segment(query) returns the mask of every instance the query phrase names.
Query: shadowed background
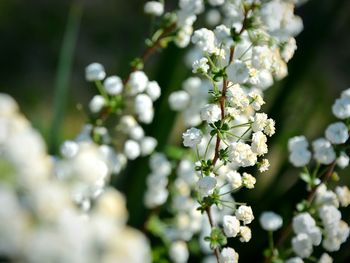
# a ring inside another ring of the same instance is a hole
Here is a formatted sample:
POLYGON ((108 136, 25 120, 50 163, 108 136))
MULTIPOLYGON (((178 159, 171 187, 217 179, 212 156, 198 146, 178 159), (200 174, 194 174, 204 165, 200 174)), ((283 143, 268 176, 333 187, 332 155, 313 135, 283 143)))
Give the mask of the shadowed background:
MULTIPOLYGON (((45 137, 53 154, 57 153, 58 146, 64 139, 73 139, 87 119, 83 109, 95 92, 94 88, 84 80, 84 67, 91 62, 101 62, 105 67, 108 75, 115 74, 125 77, 130 68, 129 63, 133 58, 141 54, 144 46, 144 41, 151 29, 151 19, 142 14, 144 0, 59 1, 34 0, 30 2, 22 0, 1 0, 0 5, 0 92, 10 93, 19 103, 23 112, 41 132, 45 137)), ((254 207, 255 216, 265 209, 273 210, 290 218, 295 203, 305 196, 305 188, 303 183, 297 182, 299 170, 291 168, 287 161, 287 139, 293 135, 305 134, 309 140, 322 136, 327 125, 335 120, 331 113, 331 105, 343 89, 350 87, 350 2, 345 0, 312 0, 296 11, 304 20, 304 30, 297 38, 298 50, 289 65, 289 76, 268 90, 265 97, 267 103, 263 110, 276 120, 277 132, 270 141, 270 154, 271 170, 268 175, 259 175, 256 190, 243 192, 234 198, 245 200, 254 207)), ((167 99, 170 92, 181 88, 181 83, 190 73, 183 65, 183 51, 171 46, 167 50, 154 56, 146 65, 145 70, 149 77, 158 81, 162 89, 162 97, 155 104, 156 115, 153 123, 145 128, 147 133, 157 138, 159 142, 158 150, 163 151, 165 143, 180 144, 182 129, 172 132, 176 118, 175 113, 169 110, 167 99)), ((127 196, 131 224, 141 228, 148 212, 144 209, 142 200, 145 187, 145 178, 148 172, 147 157, 130 163, 125 172, 113 181, 127 196)), ((253 240, 246 245, 235 241, 232 245, 240 251, 240 262, 257 262, 261 257, 261 248, 267 246, 265 234, 258 227, 258 219, 253 224, 253 240), (252 248, 257 248, 256 252, 252 253, 252 248)), ((350 246, 349 241, 343 245, 342 252, 334 254, 337 262, 350 262, 350 246)), ((350 175, 348 169, 340 172, 342 184, 350 184, 350 175)), ((166 1, 166 8, 171 11, 177 1, 166 1)), ((346 212, 342 217, 349 223, 350 213, 346 212)))

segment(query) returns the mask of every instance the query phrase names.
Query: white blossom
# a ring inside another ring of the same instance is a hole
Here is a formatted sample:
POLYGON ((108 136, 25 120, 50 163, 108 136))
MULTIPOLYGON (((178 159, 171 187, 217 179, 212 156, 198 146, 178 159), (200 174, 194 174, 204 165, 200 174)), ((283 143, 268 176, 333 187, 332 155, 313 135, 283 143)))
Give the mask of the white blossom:
POLYGON ((95 81, 102 80, 104 79, 106 75, 104 67, 99 63, 92 63, 86 67, 85 70, 85 77, 87 81, 95 81))
POLYGON ((207 58, 201 58, 201 59, 194 61, 192 65, 192 72, 195 73, 207 73, 209 69, 208 60, 207 58))
POLYGON ((311 255, 313 251, 313 247, 312 242, 308 235, 304 233, 300 233, 292 239, 292 247, 295 254, 302 258, 306 258, 310 256, 311 255))
POLYGON ((235 142, 229 145, 229 157, 230 161, 236 165, 238 165, 244 167, 253 166, 257 161, 257 155, 254 153, 249 145, 241 142, 235 142))
POLYGON ((335 189, 336 194, 342 207, 347 207, 350 203, 350 191, 348 187, 346 186, 337 186, 335 189))
POLYGON ((216 179, 210 176, 207 176, 200 178, 197 184, 199 193, 203 196, 207 196, 213 193, 215 186, 216 188, 217 181, 216 179))
POLYGON ((252 138, 252 142, 251 147, 252 151, 258 155, 259 156, 266 154, 268 152, 268 148, 266 143, 267 141, 267 136, 260 131, 258 132, 253 133, 252 138))
POLYGON ((223 228, 224 232, 227 237, 236 237, 237 235, 240 231, 240 222, 235 216, 225 215, 223 218, 223 228))
POLYGON ((159 85, 156 81, 149 81, 146 88, 146 92, 147 94, 152 100, 153 101, 157 100, 160 97, 161 93, 161 89, 159 85))
POLYGON ((144 12, 147 14, 157 16, 161 16, 164 12, 164 4, 160 2, 156 1, 149 1, 145 3, 144 8, 144 12))
POLYGON ((141 152, 140 146, 136 141, 132 140, 127 140, 125 143, 124 148, 124 152, 128 159, 133 160, 140 156, 141 152))
POLYGON ((328 255, 330 254, 324 253, 323 253, 318 261, 318 263, 333 263, 333 258, 328 255))
POLYGON ((130 88, 130 93, 131 95, 135 95, 139 93, 144 92, 147 86, 148 82, 148 78, 144 72, 142 71, 135 71, 131 73, 127 84, 130 88))
POLYGON ((248 80, 249 76, 249 70, 246 64, 247 63, 241 62, 243 61, 235 60, 232 64, 231 63, 227 69, 227 72, 229 79, 235 83, 244 83, 248 80))
POLYGON ((183 138, 183 143, 185 147, 192 147, 190 148, 197 146, 202 141, 203 135, 201 131, 199 129, 195 128, 191 128, 185 131, 182 136, 183 138))
POLYGON ((341 152, 339 156, 336 161, 337 165, 341 168, 343 169, 346 168, 349 164, 350 159, 348 155, 344 152, 341 152))
POLYGON ((249 242, 252 236, 251 229, 249 227, 245 226, 241 226, 240 229, 240 239, 238 239, 242 242, 249 242))
POLYGON ((252 128, 253 132, 263 131, 267 124, 267 120, 268 120, 267 114, 263 113, 256 113, 253 119, 252 128))
POLYGON ((197 30, 193 33, 192 39, 192 43, 199 47, 203 52, 207 52, 210 54, 215 52, 215 47, 216 49, 215 42, 215 37, 214 32, 205 28, 202 28, 197 30))
POLYGON ((289 259, 284 262, 286 263, 303 263, 305 262, 301 259, 303 258, 297 257, 292 257, 294 258, 289 258, 289 259))
POLYGON ((202 108, 200 112, 201 118, 203 121, 207 121, 209 123, 214 123, 220 120, 221 118, 221 111, 220 107, 216 104, 207 104, 202 108))
POLYGON ((348 97, 343 97, 336 100, 332 107, 332 111, 335 116, 336 117, 340 119, 346 119, 350 117, 350 98, 348 97))
POLYGON ((239 256, 237 252, 232 248, 228 247, 226 247, 222 249, 220 256, 220 263, 238 263, 239 256))
POLYGON ((117 76, 109 76, 104 80, 103 84, 108 94, 114 96, 112 95, 117 95, 121 93, 123 89, 123 84, 121 78, 117 76))
POLYGON ((187 244, 183 241, 177 241, 173 243, 172 243, 169 250, 169 255, 172 261, 176 263, 186 263, 189 257, 189 252, 187 246, 187 244))
POLYGON ((348 140, 349 136, 349 131, 346 125, 342 122, 335 122, 337 123, 330 124, 327 128, 325 132, 325 136, 331 143, 336 144, 342 144, 346 142, 348 140))
POLYGON ((181 91, 176 91, 170 94, 169 99, 169 104, 171 109, 176 111, 180 111, 185 109, 189 104, 190 100, 190 95, 185 91, 179 90, 181 91))
POLYGON ((256 182, 256 178, 252 176, 253 175, 247 173, 243 173, 242 179, 243 183, 244 186, 249 189, 253 189, 256 182))
POLYGON ((267 231, 275 231, 282 227, 283 221, 283 220, 281 216, 273 212, 269 211, 267 212, 263 212, 260 217, 259 220, 260 223, 263 229, 267 231))
POLYGON ((106 104, 105 98, 103 96, 99 95, 95 95, 92 99, 89 104, 89 108, 92 113, 97 113, 101 111, 102 109, 106 104))
POLYGON ((237 189, 241 187, 243 183, 241 175, 236 171, 232 171, 232 170, 225 174, 226 179, 229 183, 231 186, 233 190, 237 189))
POLYGON ((250 206, 241 205, 237 210, 236 209, 235 215, 239 220, 243 221, 244 224, 249 224, 253 221, 254 217, 252 210, 250 206))
POLYGON ((320 139, 315 140, 312 144, 314 152, 314 157, 319 163, 328 165, 329 164, 333 162, 336 158, 336 155, 334 150, 330 142, 327 140, 323 138, 318 138, 320 139))

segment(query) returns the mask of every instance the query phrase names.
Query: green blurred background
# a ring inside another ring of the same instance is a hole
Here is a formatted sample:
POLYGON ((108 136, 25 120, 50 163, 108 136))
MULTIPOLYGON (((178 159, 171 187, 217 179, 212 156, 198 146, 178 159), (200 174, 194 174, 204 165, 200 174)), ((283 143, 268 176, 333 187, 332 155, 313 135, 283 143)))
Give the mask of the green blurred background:
MULTIPOLYGON (((151 19, 142 14, 144 1, 138 0, 62 1, 32 0, 0 0, 0 92, 10 93, 19 103, 23 112, 42 133, 50 146, 50 153, 57 153, 57 146, 65 139, 73 139, 87 118, 80 105, 85 107, 96 90, 84 80, 84 70, 86 65, 92 62, 99 62, 104 65, 108 74, 126 75, 129 70, 129 62, 143 51, 145 37, 149 34, 152 25, 151 19)), ((311 140, 323 135, 324 130, 329 123, 335 120, 330 109, 333 102, 343 89, 350 87, 350 1, 342 0, 311 0, 296 11, 304 19, 304 30, 297 39, 298 49, 295 56, 289 64, 289 76, 269 89, 266 94, 266 105, 264 109, 277 121, 277 132, 270 142, 270 151, 269 158, 272 165, 269 175, 260 175, 256 191, 241 193, 236 199, 245 200, 255 207, 255 215, 266 209, 273 210, 290 217, 295 203, 305 196, 304 183, 297 183, 298 171, 287 164, 286 145, 288 138, 295 135, 304 134, 311 140)), ((168 109, 167 98, 170 92, 181 88, 181 83, 190 73, 183 65, 183 51, 171 46, 167 50, 154 56, 146 65, 145 71, 151 79, 156 79, 162 88, 162 97, 156 104, 156 114, 154 123, 145 128, 149 135, 155 136, 159 141, 158 150, 163 150, 166 142, 174 144, 179 143, 181 129, 176 132, 171 132, 177 117, 168 109)), ((148 171, 146 158, 130 163, 122 176, 114 182, 127 194, 131 225, 141 227, 147 213, 143 208, 142 201, 145 179, 148 171)), ((254 229, 252 242, 246 244, 232 243, 241 253, 241 262, 258 262, 261 256, 261 248, 266 245, 265 234, 254 229), (256 253, 252 253, 252 248, 256 249, 256 253)), ((337 262, 350 262, 350 245, 348 240, 341 252, 337 254, 337 262)), ((347 169, 341 172, 341 183, 349 185, 350 175, 347 169)), ((165 9, 170 10, 176 7, 177 1, 167 0, 165 9)), ((349 223, 350 213, 346 211, 343 218, 349 223)), ((253 224, 258 230, 258 219, 253 224)))

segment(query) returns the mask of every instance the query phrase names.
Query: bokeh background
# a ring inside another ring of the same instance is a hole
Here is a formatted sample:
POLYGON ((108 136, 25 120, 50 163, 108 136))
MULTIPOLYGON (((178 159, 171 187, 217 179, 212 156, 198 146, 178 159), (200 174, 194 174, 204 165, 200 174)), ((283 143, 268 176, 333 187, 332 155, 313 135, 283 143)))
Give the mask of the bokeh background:
MULTIPOLYGON (((92 62, 99 62, 104 65, 108 74, 126 75, 130 68, 129 63, 133 58, 141 54, 144 46, 144 40, 148 35, 152 26, 151 19, 142 14, 144 0, 57 1, 37 0, 28 1, 19 0, 0 0, 0 92, 9 93, 19 102, 21 109, 46 139, 51 153, 56 155, 59 144, 64 140, 74 138, 87 118, 83 110, 96 90, 84 80, 84 70, 86 65, 92 62)), ((342 0, 311 0, 296 11, 304 20, 304 31, 297 37, 298 49, 289 66, 289 76, 268 90, 265 99, 267 103, 264 109, 277 121, 277 133, 270 141, 270 152, 269 157, 272 167, 268 175, 259 175, 257 189, 253 191, 240 194, 236 199, 242 199, 254 206, 256 216, 264 209, 274 210, 290 218, 295 203, 305 196, 304 183, 298 182, 298 170, 292 168, 287 162, 287 138, 304 133, 309 139, 314 139, 322 135, 327 125, 335 120, 331 113, 331 104, 344 88, 350 88, 350 1, 342 0)), ((191 74, 184 66, 183 51, 171 46, 165 51, 156 55, 147 63, 145 71, 151 79, 156 79, 162 88, 162 97, 155 105, 157 113, 153 124, 145 127, 147 133, 157 138, 159 142, 158 150, 163 151, 166 143, 180 144, 181 120, 168 108, 167 99, 170 92, 181 88, 181 82, 191 74)), ((130 224, 141 228, 148 213, 143 207, 142 200, 146 176, 148 172, 147 157, 130 163, 123 174, 113 180, 114 184, 127 195, 130 218, 130 224)), ((241 262, 257 262, 261 257, 261 252, 266 243, 265 233, 254 229, 252 242, 246 244, 232 243, 240 252, 241 262)), ((336 262, 350 262, 350 245, 348 240, 341 252, 336 254, 336 262)), ((342 184, 350 185, 350 170, 340 172, 342 184)), ((169 10, 176 6, 176 0, 167 0, 165 6, 169 10)), ((349 224, 350 213, 345 211, 344 218, 349 224)), ((254 220, 253 227, 258 228, 258 220, 254 220)), ((191 258, 195 263, 198 258, 191 258)))

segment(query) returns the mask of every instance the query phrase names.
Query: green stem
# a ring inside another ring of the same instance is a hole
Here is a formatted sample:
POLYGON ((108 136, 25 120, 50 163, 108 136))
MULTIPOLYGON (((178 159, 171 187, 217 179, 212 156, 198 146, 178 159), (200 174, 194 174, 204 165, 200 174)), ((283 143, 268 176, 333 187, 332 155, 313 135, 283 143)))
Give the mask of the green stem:
POLYGON ((83 10, 83 1, 76 1, 71 4, 69 12, 66 26, 59 57, 58 62, 55 85, 53 117, 49 135, 49 149, 51 153, 56 153, 59 145, 60 137, 67 101, 68 100, 69 82, 71 74, 74 54, 83 10))

